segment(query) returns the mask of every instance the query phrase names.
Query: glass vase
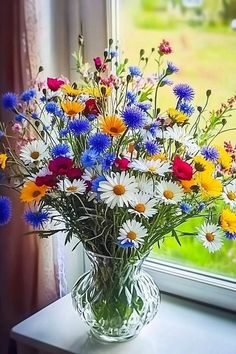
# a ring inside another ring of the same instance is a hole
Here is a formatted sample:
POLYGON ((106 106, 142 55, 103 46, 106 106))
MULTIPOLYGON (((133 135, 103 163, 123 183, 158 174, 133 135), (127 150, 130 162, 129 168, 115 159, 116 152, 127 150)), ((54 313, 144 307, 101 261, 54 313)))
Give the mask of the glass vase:
POLYGON ((144 326, 150 322, 157 313, 160 302, 160 295, 159 290, 149 274, 142 270, 142 266, 144 259, 133 262, 132 264, 120 258, 114 258, 87 252, 89 258, 91 263, 91 270, 80 277, 74 286, 72 292, 72 300, 75 308, 90 328, 91 334, 99 340, 109 342, 120 342, 128 340, 136 336, 144 326))

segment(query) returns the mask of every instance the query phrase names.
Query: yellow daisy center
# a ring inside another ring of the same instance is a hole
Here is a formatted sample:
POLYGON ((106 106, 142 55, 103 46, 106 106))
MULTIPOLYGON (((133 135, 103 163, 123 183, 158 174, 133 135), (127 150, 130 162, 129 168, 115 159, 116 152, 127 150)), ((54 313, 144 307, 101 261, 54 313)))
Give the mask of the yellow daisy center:
POLYGON ((128 238, 132 240, 135 240, 137 238, 137 234, 133 231, 129 231, 127 234, 128 238))
POLYGON ((209 232, 208 233, 207 232, 205 236, 207 240, 207 241, 212 242, 214 239, 215 238, 213 233, 209 232))
POLYGON ((145 212, 146 208, 144 204, 140 203, 138 203, 135 207, 134 209, 138 212, 143 213, 141 212, 145 212))
POLYGON ((236 194, 233 192, 231 191, 227 193, 227 195, 228 199, 234 201, 236 198, 236 194))
POLYGON ((77 191, 77 187, 75 186, 70 186, 65 189, 69 192, 76 192, 77 191))
POLYGON ((174 195, 174 193, 170 190, 165 190, 163 193, 164 197, 167 199, 173 199, 174 195))
POLYGON ((156 166, 151 166, 147 169, 151 172, 156 172, 157 169, 156 166))
POLYGON ((38 159, 40 155, 38 151, 34 151, 30 153, 32 154, 30 155, 32 159, 37 160, 38 159))
POLYGON ((126 191, 124 186, 120 184, 116 185, 113 187, 113 192, 117 195, 123 195, 125 192, 126 191))

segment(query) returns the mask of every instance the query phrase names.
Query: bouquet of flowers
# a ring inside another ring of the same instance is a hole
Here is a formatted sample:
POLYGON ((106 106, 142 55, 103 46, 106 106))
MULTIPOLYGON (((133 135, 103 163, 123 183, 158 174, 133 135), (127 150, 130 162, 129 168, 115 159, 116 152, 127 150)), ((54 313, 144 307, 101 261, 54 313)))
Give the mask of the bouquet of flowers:
MULTIPOLYGON (((194 89, 186 83, 175 84, 171 90, 176 102, 162 111, 158 103, 159 90, 164 86, 173 84, 169 78, 179 71, 173 63, 164 60, 172 51, 170 44, 164 40, 146 56, 144 49, 140 50, 138 66, 130 65, 127 59, 122 60, 111 39, 103 57, 94 58, 95 70, 83 62, 80 45, 79 52, 74 54, 77 62, 78 83, 70 83, 65 77, 49 78, 44 82, 37 79, 32 87, 20 94, 7 93, 2 96, 3 107, 13 112, 14 120, 7 125, 0 125, 0 149, 1 185, 12 188, 19 193, 20 199, 25 205, 24 220, 34 229, 30 231, 44 238, 59 232, 65 232, 65 242, 69 242, 74 235, 90 255, 95 253, 96 263, 92 278, 84 275, 75 288, 73 295, 75 304, 97 336, 107 337, 117 340, 131 337, 153 318, 158 306, 159 298, 158 291, 148 277, 128 269, 127 265, 145 257, 156 243, 160 246, 165 237, 174 237, 179 244, 182 235, 196 237, 211 253, 220 250, 224 237, 236 240, 236 147, 227 141, 223 146, 215 143, 215 137, 227 130, 225 125, 234 108, 236 96, 231 98, 217 110, 207 115, 206 110, 211 91, 206 91, 206 101, 203 107, 193 107, 194 89), (195 232, 181 232, 177 227, 189 219, 201 216, 203 223, 195 232), (144 76, 144 70, 151 59, 155 60, 157 71, 152 75, 144 76)), ((0 224, 5 224, 10 220, 12 211, 10 199, 6 196, 0 196, 0 224)))
MULTIPOLYGON (((156 243, 160 244, 169 232, 179 242, 180 232, 175 228, 190 218, 205 215, 205 221, 196 232, 197 239, 212 253, 222 246, 223 236, 231 239, 236 239, 236 212, 235 148, 228 142, 224 146, 214 145, 214 138, 223 131, 227 118, 232 110, 236 97, 231 98, 216 111, 211 112, 208 118, 204 117, 211 91, 207 90, 205 106, 193 107, 194 90, 187 84, 176 84, 172 91, 177 103, 161 112, 158 106, 158 93, 163 86, 173 84, 168 78, 179 70, 173 63, 169 62, 164 66, 164 58, 172 52, 170 44, 163 39, 156 51, 153 47, 148 58, 143 50, 140 51, 139 66, 128 65, 128 60, 119 60, 117 48, 110 39, 108 48, 104 53, 104 58, 94 58, 95 70, 83 63, 80 50, 76 55, 79 82, 71 84, 66 78, 48 78, 46 82, 35 81, 35 85, 18 96, 14 93, 5 93, 2 98, 3 107, 15 113, 14 121, 6 126, 1 125, 0 138, 1 185, 10 184, 20 195, 20 200, 29 206, 24 214, 25 221, 32 226, 41 237, 47 237, 59 231, 66 232, 66 243, 75 235, 87 250, 109 256, 130 258, 144 254, 156 243), (157 73, 145 77, 143 72, 152 55, 157 64, 157 73), (189 124, 191 117, 195 114, 196 118, 189 124), (216 217, 213 207, 219 212, 216 217)), ((9 221, 11 214, 10 200, 5 196, 1 196, 0 223, 4 224, 9 221)))

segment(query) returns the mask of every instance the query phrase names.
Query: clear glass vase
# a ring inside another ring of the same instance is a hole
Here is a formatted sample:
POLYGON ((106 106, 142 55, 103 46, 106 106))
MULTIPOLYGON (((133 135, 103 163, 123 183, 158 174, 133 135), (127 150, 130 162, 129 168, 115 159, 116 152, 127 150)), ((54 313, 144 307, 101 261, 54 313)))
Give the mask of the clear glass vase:
POLYGON ((159 290, 149 274, 142 270, 142 264, 144 259, 137 261, 131 264, 120 258, 114 258, 87 252, 89 258, 91 263, 91 270, 80 277, 74 286, 72 292, 72 298, 74 307, 89 326, 93 336, 100 340, 108 342, 120 342, 128 340, 137 335, 143 327, 151 321, 157 313, 160 302, 160 295, 159 290))

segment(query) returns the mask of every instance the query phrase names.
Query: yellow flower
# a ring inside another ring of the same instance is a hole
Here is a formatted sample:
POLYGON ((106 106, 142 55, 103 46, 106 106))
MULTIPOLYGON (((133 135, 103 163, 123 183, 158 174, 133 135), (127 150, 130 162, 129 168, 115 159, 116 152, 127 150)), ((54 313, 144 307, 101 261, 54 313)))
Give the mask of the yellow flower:
POLYGON ((26 182, 21 191, 21 195, 20 198, 22 202, 30 202, 34 201, 39 202, 44 195, 45 195, 48 188, 48 187, 44 185, 42 186, 37 186, 33 181, 29 181, 27 182, 26 182))
POLYGON ((106 97, 110 95, 113 88, 103 85, 98 87, 88 88, 84 89, 84 93, 92 96, 97 98, 106 97))
POLYGON ((224 148, 220 146, 216 146, 216 148, 219 154, 218 161, 223 169, 229 169, 231 166, 232 159, 230 155, 224 148))
POLYGON ((166 155, 163 153, 159 153, 149 156, 146 157, 147 160, 157 160, 166 161, 167 159, 166 155))
POLYGON ((6 165, 7 155, 5 154, 0 154, 0 167, 3 169, 5 169, 6 165))
POLYGON ((222 185, 221 181, 215 179, 210 175, 207 173, 201 173, 196 176, 196 180, 199 187, 200 187, 200 191, 203 199, 205 200, 210 198, 213 197, 217 197, 221 194, 222 190, 222 185))
POLYGON ((193 158, 194 164, 195 162, 194 166, 197 172, 202 173, 212 174, 215 168, 214 164, 210 161, 207 161, 204 157, 200 156, 196 156, 193 158))
POLYGON ((187 121, 188 120, 188 116, 185 114, 173 108, 169 108, 167 111, 167 113, 170 119, 175 122, 178 123, 183 123, 187 121))
POLYGON ((189 193, 193 192, 194 185, 195 186, 197 186, 197 183, 195 179, 190 179, 192 180, 181 180, 181 184, 183 188, 185 193, 189 193))
POLYGON ((236 214, 231 211, 232 210, 227 209, 223 209, 223 210, 220 217, 220 224, 223 229, 224 230, 229 232, 230 233, 235 234, 236 232, 236 214))
POLYGON ((121 134, 125 131, 126 127, 126 126, 121 118, 117 116, 108 116, 101 118, 100 123, 101 130, 105 133, 115 137, 121 134))
POLYGON ((66 94, 72 96, 77 96, 83 93, 83 89, 80 88, 78 89, 73 88, 72 86, 68 84, 65 84, 61 86, 62 91, 66 94))
POLYGON ((61 106, 64 112, 68 115, 73 117, 74 116, 78 113, 80 113, 84 110, 85 106, 85 104, 81 102, 77 101, 73 101, 67 100, 63 102, 62 101, 61 106))

